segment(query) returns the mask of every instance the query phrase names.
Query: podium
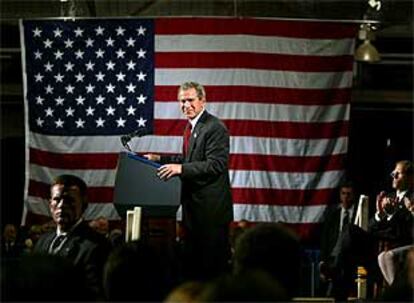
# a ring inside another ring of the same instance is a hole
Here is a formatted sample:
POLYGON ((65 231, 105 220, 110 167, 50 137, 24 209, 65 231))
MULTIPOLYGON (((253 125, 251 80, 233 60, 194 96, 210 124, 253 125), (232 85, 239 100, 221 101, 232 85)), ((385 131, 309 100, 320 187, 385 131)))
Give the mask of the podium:
POLYGON ((176 238, 176 213, 180 204, 181 190, 181 181, 179 177, 174 177, 166 181, 160 180, 157 175, 157 170, 161 165, 157 163, 129 152, 121 152, 119 156, 115 181, 114 204, 120 216, 125 219, 127 210, 130 210, 139 205, 142 209, 142 222, 141 227, 142 233, 142 237, 148 240, 151 246, 164 253, 171 253, 173 249, 173 244, 176 238))

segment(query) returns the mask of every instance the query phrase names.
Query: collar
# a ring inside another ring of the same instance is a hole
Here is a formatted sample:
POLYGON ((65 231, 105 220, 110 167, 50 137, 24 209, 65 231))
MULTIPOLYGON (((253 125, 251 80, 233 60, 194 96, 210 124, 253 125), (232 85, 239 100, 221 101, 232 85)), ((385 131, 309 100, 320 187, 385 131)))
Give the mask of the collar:
POLYGON ((59 226, 57 227, 56 234, 58 236, 65 236, 73 231, 83 220, 83 218, 80 218, 69 230, 64 232, 60 230, 59 226))
POLYGON ((343 208, 345 207, 342 207, 342 205, 340 205, 341 213, 345 213, 346 209, 347 210, 348 211, 350 216, 353 214, 354 206, 355 205, 353 205, 347 209, 343 208))
POLYGON ((197 123, 202 115, 205 111, 205 106, 203 109, 194 119, 190 120, 189 121, 192 127, 191 132, 194 130, 197 123))
POLYGON ((406 194, 408 190, 404 190, 406 191, 402 191, 396 192, 396 196, 398 200, 398 201, 402 201, 402 200, 406 194))

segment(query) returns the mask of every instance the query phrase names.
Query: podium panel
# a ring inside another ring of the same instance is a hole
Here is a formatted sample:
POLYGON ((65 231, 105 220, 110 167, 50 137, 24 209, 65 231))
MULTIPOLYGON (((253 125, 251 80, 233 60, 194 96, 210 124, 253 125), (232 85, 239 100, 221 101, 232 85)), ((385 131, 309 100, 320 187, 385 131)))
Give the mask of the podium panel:
POLYGON ((131 209, 135 206, 141 206, 143 209, 143 214, 150 217, 175 217, 178 208, 180 204, 181 186, 181 179, 175 176, 167 181, 160 180, 157 175, 157 169, 161 166, 157 163, 128 152, 122 152, 119 157, 115 183, 114 200, 114 204, 120 216, 124 218, 128 209, 131 209))

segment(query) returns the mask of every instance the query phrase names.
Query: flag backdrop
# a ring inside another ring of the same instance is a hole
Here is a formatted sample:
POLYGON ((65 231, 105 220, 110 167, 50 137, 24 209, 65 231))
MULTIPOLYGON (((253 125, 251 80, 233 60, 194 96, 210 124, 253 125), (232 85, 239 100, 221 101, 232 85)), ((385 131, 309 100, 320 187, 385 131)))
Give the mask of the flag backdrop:
POLYGON ((245 219, 252 221, 281 221, 292 225, 302 234, 319 221, 343 173, 343 161, 347 152, 355 25, 342 23, 259 19, 209 18, 159 18, 149 19, 30 20, 21 22, 22 52, 24 79, 27 140, 26 190, 25 204, 31 214, 48 215, 47 197, 50 183, 54 176, 65 173, 75 174, 83 178, 89 186, 89 206, 85 214, 88 220, 102 215, 114 220, 119 218, 112 203, 117 157, 123 149, 119 137, 140 128, 152 134, 145 137, 132 139, 131 146, 135 152, 180 153, 185 122, 176 100, 178 86, 185 81, 196 81, 206 86, 208 110, 224 121, 230 132, 230 176, 236 220, 245 219))

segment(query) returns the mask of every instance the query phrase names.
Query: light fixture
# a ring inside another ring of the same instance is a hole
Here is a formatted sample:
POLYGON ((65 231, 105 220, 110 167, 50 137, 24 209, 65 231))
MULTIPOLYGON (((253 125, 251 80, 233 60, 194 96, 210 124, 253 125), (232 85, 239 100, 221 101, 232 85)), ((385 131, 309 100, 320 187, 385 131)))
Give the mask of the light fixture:
POLYGON ((379 61, 380 57, 379 53, 375 47, 371 43, 371 41, 375 40, 374 27, 369 23, 363 23, 360 27, 358 34, 358 38, 364 41, 360 44, 355 53, 355 60, 359 61, 368 62, 370 63, 379 61))

